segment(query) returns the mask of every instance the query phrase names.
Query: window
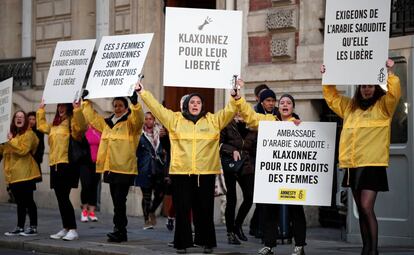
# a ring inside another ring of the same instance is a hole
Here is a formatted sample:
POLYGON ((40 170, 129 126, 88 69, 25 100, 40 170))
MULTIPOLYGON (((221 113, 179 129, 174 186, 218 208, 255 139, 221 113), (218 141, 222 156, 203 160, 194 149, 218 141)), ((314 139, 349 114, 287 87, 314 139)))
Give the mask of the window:
POLYGON ((391 143, 407 143, 408 137, 408 113, 407 90, 407 60, 403 57, 391 57, 395 62, 394 72, 400 78, 401 86, 401 92, 402 96, 397 106, 392 120, 391 127, 391 143))

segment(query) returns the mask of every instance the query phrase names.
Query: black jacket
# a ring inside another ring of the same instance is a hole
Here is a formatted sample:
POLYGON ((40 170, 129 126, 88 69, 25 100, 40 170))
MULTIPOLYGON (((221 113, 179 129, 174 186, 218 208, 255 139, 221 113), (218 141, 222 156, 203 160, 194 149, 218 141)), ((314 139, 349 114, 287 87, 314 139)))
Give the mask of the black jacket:
POLYGON ((225 153, 228 156, 232 157, 234 151, 236 150, 240 152, 242 159, 244 159, 244 164, 241 173, 242 175, 246 174, 250 174, 254 173, 254 168, 256 153, 257 131, 248 129, 249 128, 245 127, 245 135, 243 136, 239 131, 237 124, 234 119, 230 124, 221 131, 220 138, 220 154, 222 157, 225 153))

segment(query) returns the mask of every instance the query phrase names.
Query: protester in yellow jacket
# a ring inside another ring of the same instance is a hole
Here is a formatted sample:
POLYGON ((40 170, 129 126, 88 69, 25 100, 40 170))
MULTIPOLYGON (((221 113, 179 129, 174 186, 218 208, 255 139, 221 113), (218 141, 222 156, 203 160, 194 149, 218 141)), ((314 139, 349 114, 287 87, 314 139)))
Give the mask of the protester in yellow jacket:
MULTIPOLYGON (((89 124, 102 133, 96 161, 96 173, 104 173, 104 181, 109 184, 114 207, 114 217, 113 215, 114 231, 107 234, 109 242, 122 242, 127 241, 127 232, 126 227, 128 223, 126 213, 126 202, 129 189, 129 186, 133 185, 137 170, 136 150, 141 133, 144 120, 144 114, 141 106, 137 101, 137 96, 136 93, 130 98, 132 105, 128 109, 128 102, 126 98, 122 97, 117 97, 113 99, 112 104, 114 109, 114 113, 106 119, 99 115, 92 107, 92 103, 88 100, 84 100, 82 107, 84 116, 89 124)), ((88 95, 86 91, 83 96, 88 95)))
POLYGON ((27 114, 23 111, 17 111, 13 116, 10 127, 10 131, 8 135, 8 141, 4 144, 0 145, 0 153, 2 154, 4 163, 4 173, 6 182, 8 183, 17 205, 17 219, 18 217, 17 227, 13 230, 5 233, 6 236, 14 236, 16 235, 31 236, 37 235, 37 207, 33 198, 33 193, 36 188, 36 180, 41 177, 38 165, 33 157, 39 142, 39 140, 35 134, 28 126, 27 114), (30 225, 25 231, 24 229, 27 211, 30 221, 30 225))
POLYGON ((63 227, 59 232, 49 236, 53 239, 61 239, 69 241, 78 239, 77 229, 73 206, 69 198, 70 192, 72 188, 77 188, 79 180, 79 169, 73 164, 69 164, 69 136, 76 140, 80 140, 87 127, 79 103, 67 104, 58 104, 55 116, 53 121, 50 125, 46 120, 45 105, 42 101, 36 114, 37 124, 37 129, 43 133, 48 134, 49 150, 50 180, 50 186, 55 192, 61 216, 63 227))
MULTIPOLYGON (((395 63, 389 59, 386 64, 388 68, 387 93, 380 86, 372 85, 359 85, 352 99, 339 94, 334 86, 323 86, 323 94, 329 107, 344 120, 340 139, 339 152, 339 164, 341 168, 347 169, 342 185, 351 188, 358 209, 361 234, 363 242, 362 254, 378 254, 378 226, 374 210, 375 202, 378 191, 388 191, 388 183, 386 171, 389 160, 390 130, 393 115, 401 96, 400 82, 398 77, 390 70, 395 63)), ((325 67, 321 66, 321 73, 325 72, 325 67)))
POLYGON ((220 131, 230 123, 237 111, 238 102, 232 98, 225 108, 214 114, 205 112, 202 96, 198 94, 191 94, 184 100, 182 112, 174 112, 163 107, 149 92, 142 89, 142 84, 137 83, 136 89, 144 102, 153 114, 162 124, 168 130, 171 144, 171 159, 169 172, 173 188, 173 201, 176 212, 176 225, 174 239, 174 245, 178 253, 186 253, 186 248, 194 246, 189 215, 192 208, 195 230, 194 243, 204 247, 204 253, 212 253, 212 247, 216 247, 216 239, 214 225, 214 197, 215 175, 221 173, 221 169, 219 153, 219 145, 220 131))

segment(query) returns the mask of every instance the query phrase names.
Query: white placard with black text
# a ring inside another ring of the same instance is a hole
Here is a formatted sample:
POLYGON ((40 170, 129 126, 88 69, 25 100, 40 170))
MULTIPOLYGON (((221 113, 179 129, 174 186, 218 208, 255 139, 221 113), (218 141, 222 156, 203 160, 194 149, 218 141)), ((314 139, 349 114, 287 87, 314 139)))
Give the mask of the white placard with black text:
POLYGON ((391 0, 327 0, 326 3, 324 41, 324 64, 327 70, 323 75, 322 83, 335 85, 339 84, 344 85, 367 84, 385 84, 387 79, 387 69, 385 63, 388 58, 389 36, 389 25, 391 0))
POLYGON ((80 98, 80 94, 88 68, 95 44, 95 39, 85 40, 63 41, 58 42, 55 49, 49 70, 43 94, 43 99, 45 104, 60 103, 71 103, 80 98))
POLYGON ((153 33, 137 34, 114 36, 103 36, 91 70, 86 88, 89 92, 88 98, 101 98, 116 97, 131 96, 134 90, 134 87, 142 70, 153 37, 153 33))
POLYGON ((277 204, 293 204, 323 206, 331 206, 332 185, 334 164, 335 143, 336 123, 318 122, 302 122, 298 127, 292 121, 260 121, 259 126, 257 145, 257 152, 255 172, 254 195, 254 203, 277 204))
POLYGON ((7 135, 8 135, 10 128, 10 124, 12 116, 11 115, 12 100, 13 84, 13 78, 10 78, 1 82, 0 83, 0 143, 3 143, 8 141, 7 135))
POLYGON ((166 20, 164 52, 164 77, 163 82, 164 86, 193 87, 218 88, 232 88, 232 79, 234 75, 239 75, 241 67, 242 23, 242 11, 215 10, 186 8, 170 8, 166 7, 166 20))

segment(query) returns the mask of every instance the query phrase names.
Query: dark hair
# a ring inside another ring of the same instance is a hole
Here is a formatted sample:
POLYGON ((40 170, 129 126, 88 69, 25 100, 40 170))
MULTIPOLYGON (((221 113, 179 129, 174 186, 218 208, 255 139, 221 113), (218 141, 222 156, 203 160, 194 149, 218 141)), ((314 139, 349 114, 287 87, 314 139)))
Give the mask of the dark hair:
POLYGON ((70 119, 72 117, 73 113, 73 105, 70 103, 66 103, 64 104, 58 104, 56 110, 55 116, 53 122, 52 126, 57 126, 61 124, 66 118, 62 118, 59 116, 59 112, 58 109, 60 105, 66 105, 66 117, 70 119))
POLYGON ((257 86, 254 89, 254 93, 256 97, 259 97, 260 92, 266 89, 270 89, 269 88, 266 84, 261 84, 257 86))
POLYGON ((295 105, 295 101, 292 95, 288 94, 284 94, 279 98, 279 102, 280 104, 280 100, 285 97, 289 98, 292 102, 293 106, 294 109, 295 105))
POLYGON ((128 109, 128 102, 126 98, 124 97, 115 97, 112 102, 112 106, 113 105, 115 101, 122 101, 126 109, 127 107, 128 109))
POLYGON ((361 86, 363 85, 358 85, 354 95, 351 102, 351 110, 353 113, 356 109, 361 108, 362 110, 366 110, 367 109, 372 105, 376 103, 376 101, 386 94, 385 90, 384 90, 378 85, 374 85, 374 89, 375 88, 373 97, 367 100, 364 100, 361 93, 361 86))
POLYGON ((35 111, 31 111, 27 113, 27 117, 33 116, 36 117, 36 112, 35 111))
POLYGON ((144 113, 146 114, 144 116, 148 114, 151 115, 155 120, 155 116, 151 113, 153 112, 148 111, 144 113))
POLYGON ((14 113, 10 126, 10 131, 14 137, 18 134, 23 134, 28 128, 28 117, 26 113, 24 111, 20 110, 14 113), (15 119, 18 112, 19 114, 19 112, 23 113, 24 117, 24 123, 23 127, 20 128, 15 125, 15 119))

